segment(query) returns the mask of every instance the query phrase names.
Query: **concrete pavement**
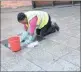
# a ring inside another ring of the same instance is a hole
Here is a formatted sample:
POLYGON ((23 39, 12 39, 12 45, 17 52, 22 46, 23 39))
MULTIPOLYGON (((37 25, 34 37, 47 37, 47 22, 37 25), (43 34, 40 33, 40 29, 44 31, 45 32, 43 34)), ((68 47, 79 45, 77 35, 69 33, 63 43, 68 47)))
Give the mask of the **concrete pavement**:
MULTIPOLYGON (((1 46, 1 70, 4 71, 80 71, 80 6, 61 7, 62 6, 58 7, 52 7, 48 9, 42 9, 43 11, 47 11, 51 16, 54 21, 56 19, 57 22, 60 27, 60 32, 54 33, 49 35, 45 37, 47 39, 42 41, 41 41, 39 45, 37 47, 33 48, 26 48, 20 51, 15 53, 10 51, 10 50, 6 48, 2 45, 1 46)), ((1 15, 1 40, 3 40, 11 36, 15 35, 20 32, 21 32, 23 28, 22 27, 17 21, 16 17, 19 11, 10 12, 2 12, 1 15)))

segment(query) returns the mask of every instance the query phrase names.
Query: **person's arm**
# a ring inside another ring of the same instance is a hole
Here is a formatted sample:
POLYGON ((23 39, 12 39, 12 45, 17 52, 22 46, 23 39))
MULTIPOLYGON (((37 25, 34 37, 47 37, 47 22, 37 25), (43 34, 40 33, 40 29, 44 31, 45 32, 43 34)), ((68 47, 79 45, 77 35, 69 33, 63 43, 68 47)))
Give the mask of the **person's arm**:
POLYGON ((32 35, 33 35, 36 28, 37 20, 38 19, 36 15, 33 19, 32 17, 32 20, 30 22, 30 32, 28 32, 32 35))
POLYGON ((24 43, 24 44, 28 44, 32 42, 34 40, 34 36, 33 35, 36 28, 37 18, 37 16, 36 16, 29 22, 30 24, 30 29, 29 33, 28 38, 24 43))
POLYGON ((24 24, 24 28, 26 32, 28 29, 29 28, 25 25, 27 24, 24 24))

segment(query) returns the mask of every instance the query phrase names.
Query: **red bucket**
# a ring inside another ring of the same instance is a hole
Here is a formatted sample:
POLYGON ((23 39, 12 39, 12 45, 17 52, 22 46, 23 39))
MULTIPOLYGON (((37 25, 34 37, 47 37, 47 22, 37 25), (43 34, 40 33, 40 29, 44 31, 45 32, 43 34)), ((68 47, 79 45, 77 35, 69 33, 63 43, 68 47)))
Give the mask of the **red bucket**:
POLYGON ((12 37, 8 39, 8 43, 10 44, 10 49, 15 52, 19 51, 21 49, 20 44, 20 38, 17 36, 13 37, 12 37))

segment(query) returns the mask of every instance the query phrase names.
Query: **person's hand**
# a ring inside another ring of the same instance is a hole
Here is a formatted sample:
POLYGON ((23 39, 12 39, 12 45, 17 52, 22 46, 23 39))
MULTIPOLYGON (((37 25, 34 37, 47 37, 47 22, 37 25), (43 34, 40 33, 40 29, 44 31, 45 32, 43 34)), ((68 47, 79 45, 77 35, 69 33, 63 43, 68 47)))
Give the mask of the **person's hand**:
POLYGON ((27 31, 23 31, 20 37, 20 42, 24 41, 28 36, 28 32, 27 31))
POLYGON ((30 35, 29 34, 28 39, 25 40, 24 44, 28 44, 32 42, 34 39, 34 37, 30 35))

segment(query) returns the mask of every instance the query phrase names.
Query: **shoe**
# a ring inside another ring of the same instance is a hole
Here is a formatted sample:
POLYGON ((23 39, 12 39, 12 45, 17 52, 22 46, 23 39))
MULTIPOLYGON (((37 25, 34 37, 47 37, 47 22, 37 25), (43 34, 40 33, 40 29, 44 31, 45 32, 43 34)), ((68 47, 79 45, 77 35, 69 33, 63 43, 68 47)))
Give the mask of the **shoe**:
POLYGON ((55 22, 54 24, 55 28, 58 32, 60 28, 59 27, 55 22))
POLYGON ((51 31, 52 33, 56 32, 56 29, 54 25, 52 25, 51 29, 53 30, 51 31))

